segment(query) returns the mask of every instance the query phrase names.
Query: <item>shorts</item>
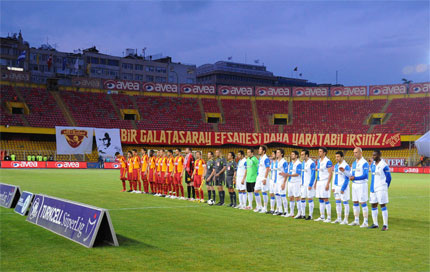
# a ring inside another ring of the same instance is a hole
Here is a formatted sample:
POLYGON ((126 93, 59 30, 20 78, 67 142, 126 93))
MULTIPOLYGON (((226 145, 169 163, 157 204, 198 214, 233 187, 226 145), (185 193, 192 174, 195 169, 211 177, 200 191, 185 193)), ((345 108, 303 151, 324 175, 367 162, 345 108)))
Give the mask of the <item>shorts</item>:
POLYGON ((173 184, 173 176, 172 178, 171 174, 170 172, 167 176, 166 181, 167 179, 167 184, 173 184))
POLYGON ((173 181, 175 185, 178 185, 182 183, 181 177, 181 173, 176 173, 175 172, 173 181))
POLYGON ((311 190, 309 190, 309 186, 306 186, 302 185, 301 188, 301 198, 304 199, 311 199, 315 197, 315 190, 312 185, 311 190))
POLYGON ((153 183, 154 181, 155 183, 155 178, 153 169, 151 169, 149 170, 149 174, 148 178, 149 182, 153 183))
POLYGON ((288 182, 288 197, 296 197, 296 198, 301 196, 301 183, 299 182, 288 182))
POLYGON ((334 198, 337 200, 345 201, 349 201, 350 199, 350 192, 349 187, 348 185, 343 194, 341 194, 341 186, 336 186, 336 185, 332 188, 335 190, 334 193, 334 198))
POLYGON ((233 176, 226 176, 226 187, 229 189, 235 188, 235 185, 233 181, 233 176))
POLYGON ((275 194, 276 192, 276 183, 273 182, 275 181, 270 180, 269 185, 269 193, 271 194, 275 194))
POLYGON ((193 181, 193 187, 198 188, 201 186, 202 182, 202 176, 196 175, 195 174, 193 181))
POLYGON ((239 191, 243 191, 246 190, 246 180, 243 185, 242 183, 243 177, 240 178, 236 177, 236 187, 239 191))
POLYGON ((214 177, 211 178, 211 180, 208 180, 209 175, 208 177, 207 175, 206 180, 206 186, 214 186, 214 177))
POLYGON ((371 191, 370 196, 370 201, 368 201, 372 204, 377 204, 375 203, 381 204, 385 204, 389 203, 388 192, 387 190, 380 190, 382 191, 377 191, 373 193, 371 191))
POLYGON ((192 181, 191 177, 187 171, 185 171, 185 182, 188 184, 190 184, 192 181))
POLYGON ((148 177, 149 176, 145 175, 145 172, 141 172, 141 180, 144 182, 148 182, 148 177))
POLYGON ((286 195, 288 186, 288 183, 286 183, 284 189, 282 189, 283 182, 277 182, 275 185, 275 194, 284 195, 286 195))
POLYGON ((132 180, 135 181, 140 181, 140 178, 139 171, 140 173, 139 169, 133 169, 133 173, 132 180))
POLYGON ((266 184, 263 184, 263 182, 264 178, 262 177, 257 177, 257 178, 255 186, 255 190, 265 192, 269 191, 269 190, 270 185, 269 187, 270 180, 268 179, 266 179, 266 184))
POLYGON ((215 186, 223 186, 225 181, 225 177, 224 175, 220 175, 222 176, 215 177, 215 186))
POLYGON ((358 183, 353 183, 352 186, 352 201, 354 202, 358 202, 363 203, 368 201, 368 184, 366 183, 356 184, 358 183))
POLYGON ((255 184, 255 183, 246 182, 246 188, 247 192, 252 193, 250 192, 254 192, 255 184))
POLYGON ((129 181, 133 181, 133 172, 128 171, 127 174, 127 180, 129 181))
POLYGON ((325 190, 326 185, 328 181, 326 180, 320 180, 322 181, 317 181, 316 190, 316 198, 330 198, 331 192, 331 184, 329 184, 329 190, 325 190))
POLYGON ((163 184, 167 183, 166 182, 165 172, 161 172, 161 176, 159 180, 159 183, 163 184))
POLYGON ((125 168, 121 168, 120 171, 120 180, 124 181, 128 179, 126 177, 126 173, 127 173, 125 168))

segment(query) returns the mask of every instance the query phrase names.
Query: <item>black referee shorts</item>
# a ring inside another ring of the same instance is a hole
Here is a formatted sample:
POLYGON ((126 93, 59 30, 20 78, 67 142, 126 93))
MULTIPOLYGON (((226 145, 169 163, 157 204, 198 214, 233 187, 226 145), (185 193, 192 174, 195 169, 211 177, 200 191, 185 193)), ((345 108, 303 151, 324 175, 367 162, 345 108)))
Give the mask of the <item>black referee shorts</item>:
POLYGON ((255 182, 251 183, 250 182, 246 182, 246 186, 248 194, 249 193, 254 192, 255 184, 255 182))

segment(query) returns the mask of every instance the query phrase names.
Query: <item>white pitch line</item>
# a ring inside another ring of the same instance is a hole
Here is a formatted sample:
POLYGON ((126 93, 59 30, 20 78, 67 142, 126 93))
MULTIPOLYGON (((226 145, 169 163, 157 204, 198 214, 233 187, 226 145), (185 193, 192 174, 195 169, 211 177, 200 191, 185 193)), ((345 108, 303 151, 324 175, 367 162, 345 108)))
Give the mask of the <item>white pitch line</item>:
POLYGON ((122 210, 136 210, 153 209, 170 209, 179 208, 198 207, 202 207, 204 206, 194 205, 189 205, 185 206, 162 206, 144 207, 136 207, 124 208, 108 209, 109 211, 122 210))

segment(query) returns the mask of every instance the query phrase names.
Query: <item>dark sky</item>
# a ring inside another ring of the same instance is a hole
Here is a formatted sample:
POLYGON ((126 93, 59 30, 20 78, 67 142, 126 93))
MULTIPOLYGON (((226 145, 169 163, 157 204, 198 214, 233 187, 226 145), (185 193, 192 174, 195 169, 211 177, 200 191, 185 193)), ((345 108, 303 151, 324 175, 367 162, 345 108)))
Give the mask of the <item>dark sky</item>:
POLYGON ((70 51, 95 45, 104 53, 121 56, 126 48, 147 48, 147 54, 161 53, 165 56, 172 56, 175 61, 199 65, 224 60, 231 56, 233 61, 252 63, 257 59, 276 75, 291 76, 293 68, 297 66, 305 79, 319 83, 335 83, 335 73, 339 70, 339 82, 345 85, 400 84, 402 77, 418 82, 430 81, 429 11, 429 1, 247 1, 169 1, 165 2, 151 1, 1 1, 1 37, 21 29, 25 40, 37 47, 49 40, 59 51, 70 51))

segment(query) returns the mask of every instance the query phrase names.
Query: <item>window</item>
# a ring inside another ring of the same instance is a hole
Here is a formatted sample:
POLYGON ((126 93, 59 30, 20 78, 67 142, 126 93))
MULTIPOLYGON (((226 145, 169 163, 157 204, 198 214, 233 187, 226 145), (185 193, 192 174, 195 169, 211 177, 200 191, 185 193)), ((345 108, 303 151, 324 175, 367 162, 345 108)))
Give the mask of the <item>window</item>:
POLYGON ((194 79, 192 78, 187 78, 186 80, 186 84, 187 83, 191 84, 194 83, 194 79))
POLYGON ((106 59, 100 59, 100 64, 105 65, 106 65, 106 59))
POLYGON ((274 118, 274 124, 277 125, 287 125, 287 118, 274 118))
POLYGON ((91 57, 91 63, 94 64, 99 64, 99 59, 95 57, 91 57))
POLYGON ((166 78, 165 77, 161 77, 157 76, 155 78, 155 82, 161 83, 165 83, 166 82, 166 78))
POLYGON ((150 75, 147 75, 146 77, 146 81, 149 82, 153 82, 154 81, 154 77, 150 75))
POLYGON ((135 64, 135 70, 138 70, 143 71, 143 65, 139 64, 135 64))
POLYGON ((216 124, 220 123, 220 118, 218 117, 208 117, 207 119, 207 123, 212 123, 216 124))
POLYGON ((162 67, 156 67, 156 72, 161 73, 166 73, 166 68, 162 67))
POLYGON ((169 75, 169 81, 170 83, 174 83, 175 81, 175 77, 173 75, 169 75))
POLYGON ((137 74, 135 74, 135 80, 142 81, 143 81, 143 75, 137 74))
POLYGON ((147 72, 154 72, 154 66, 146 66, 146 68, 145 68, 147 72))
POLYGON ((132 70, 133 68, 133 64, 127 63, 122 63, 122 67, 123 69, 127 69, 132 70))
POLYGON ((113 66, 119 66, 119 61, 117 60, 108 59, 108 65, 113 66))
POLYGON ((132 80, 133 78, 133 74, 127 73, 123 73, 122 76, 123 79, 126 80, 132 80))

